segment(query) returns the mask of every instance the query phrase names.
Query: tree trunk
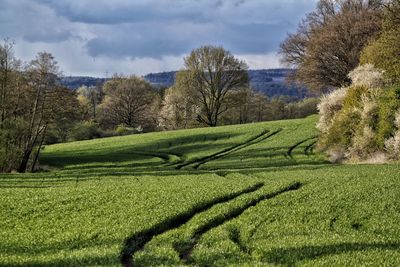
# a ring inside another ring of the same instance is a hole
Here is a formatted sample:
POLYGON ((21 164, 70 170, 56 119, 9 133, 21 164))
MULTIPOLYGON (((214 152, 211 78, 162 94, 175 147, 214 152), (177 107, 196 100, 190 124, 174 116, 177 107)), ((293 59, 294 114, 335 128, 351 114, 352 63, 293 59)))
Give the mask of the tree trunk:
POLYGON ((42 135, 41 140, 40 142, 34 158, 31 168, 31 172, 34 172, 35 168, 36 165, 38 160, 41 149, 42 146, 46 135, 47 127, 48 126, 47 123, 44 127, 44 129, 42 135))
POLYGON ((17 171, 20 173, 25 173, 28 165, 29 160, 32 150, 32 149, 27 150, 29 151, 25 151, 19 167, 17 171))

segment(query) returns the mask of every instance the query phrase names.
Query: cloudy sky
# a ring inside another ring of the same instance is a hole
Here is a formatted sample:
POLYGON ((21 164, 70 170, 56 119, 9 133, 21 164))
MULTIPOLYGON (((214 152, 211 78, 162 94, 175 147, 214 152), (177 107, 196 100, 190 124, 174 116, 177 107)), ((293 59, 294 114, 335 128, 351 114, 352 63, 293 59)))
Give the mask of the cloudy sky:
POLYGON ((101 77, 110 76, 114 73, 133 74, 141 75, 151 72, 175 70, 182 68, 184 56, 194 48, 207 44, 221 45, 237 56, 244 59, 252 69, 280 67, 279 60, 276 54, 279 44, 285 37, 287 32, 294 31, 302 17, 314 8, 316 0, 0 0, 0 38, 8 37, 15 40, 15 53, 17 57, 27 61, 31 59, 40 51, 47 51, 54 55, 65 75, 87 75, 101 77))

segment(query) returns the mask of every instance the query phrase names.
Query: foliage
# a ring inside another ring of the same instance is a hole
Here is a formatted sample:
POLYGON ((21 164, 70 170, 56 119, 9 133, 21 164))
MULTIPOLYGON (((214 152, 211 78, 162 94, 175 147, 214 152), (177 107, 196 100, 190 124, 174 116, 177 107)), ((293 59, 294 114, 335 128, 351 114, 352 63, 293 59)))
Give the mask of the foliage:
POLYGON ((288 113, 287 118, 303 118, 309 116, 313 114, 317 114, 318 112, 317 107, 321 99, 313 97, 315 98, 305 98, 305 99, 294 102, 289 103, 285 108, 285 112, 287 115, 288 113))
POLYGON ((21 62, 13 56, 13 44, 6 40, 4 44, 0 45, 0 127, 4 136, 2 147, 2 159, 10 158, 10 162, 3 162, 0 169, 8 171, 15 170, 22 172, 35 170, 43 144, 50 140, 66 140, 67 133, 77 118, 77 108, 78 104, 75 93, 58 85, 58 77, 61 73, 54 57, 49 53, 41 52, 22 69, 21 62), (49 132, 58 137, 48 138, 49 132), (23 130, 20 125, 26 126, 23 130))
POLYGON ((371 88, 379 88, 384 86, 385 82, 383 76, 384 72, 380 69, 376 69, 373 64, 363 64, 365 65, 361 65, 350 72, 348 75, 352 82, 352 86, 357 86, 371 88))
POLYGON ((394 122, 396 130, 392 136, 385 140, 385 148, 388 153, 390 158, 395 159, 399 159, 400 157, 400 110, 398 110, 395 116, 395 120, 394 122))
POLYGON ((76 90, 78 95, 77 98, 79 102, 81 108, 82 120, 86 120, 87 121, 91 120, 96 121, 99 107, 104 97, 104 94, 101 86, 94 86, 90 87, 84 86, 82 86, 76 90))
POLYGON ((400 109, 400 87, 398 84, 397 86, 393 86, 387 89, 381 97, 379 101, 379 118, 377 134, 377 141, 380 148, 384 147, 385 140, 393 135, 395 130, 395 115, 397 110, 400 109))
POLYGON ((183 71, 176 73, 175 81, 175 85, 169 88, 165 91, 164 98, 160 112, 160 116, 159 121, 163 128, 168 129, 186 129, 198 125, 197 120, 197 116, 200 111, 198 100, 196 98, 196 93, 191 84, 191 78, 190 73, 183 71))
MULTIPOLYGON (((390 151, 395 151, 394 144, 395 140, 393 136, 396 130, 395 119, 396 112, 400 107, 398 86, 386 87, 382 87, 385 85, 382 73, 371 65, 367 65, 359 67, 353 71, 349 75, 353 81, 352 86, 337 90, 324 97, 319 105, 320 119, 318 126, 321 133, 318 143, 320 149, 326 151, 331 154, 333 159, 343 159, 345 158, 357 161, 378 161, 383 161, 386 156, 385 145, 391 147, 390 151), (391 141, 387 141, 389 137, 391 141)), ((393 158, 393 152, 391 152, 389 157, 393 158)))
POLYGON ((24 140, 27 133, 26 129, 28 125, 24 120, 19 118, 14 120, 8 119, 4 120, 1 124, 0 129, 0 172, 8 172, 17 170, 19 166, 21 154, 23 153, 23 147, 20 145, 23 143, 19 140, 24 140))
POLYGON ((71 130, 69 134, 69 139, 73 141, 83 140, 87 140, 97 138, 101 136, 99 128, 99 124, 94 122, 88 122, 84 121, 76 124, 71 130))
POLYGON ((360 60, 362 64, 366 63, 370 63, 383 70, 385 70, 384 74, 393 84, 400 83, 400 48, 399 44, 400 38, 400 20, 399 16, 400 12, 400 2, 396 0, 394 1, 389 1, 384 11, 383 17, 382 30, 378 38, 370 43, 363 49, 360 60))
POLYGON ((316 127, 323 133, 327 133, 331 127, 334 119, 337 112, 341 110, 343 106, 343 102, 346 96, 348 88, 344 87, 334 91, 321 97, 321 101, 318 105, 319 115, 320 113, 319 121, 316 127))
POLYGON ((118 135, 126 135, 133 134, 137 131, 134 128, 125 126, 126 125, 122 124, 120 126, 119 124, 115 130, 115 133, 118 135))

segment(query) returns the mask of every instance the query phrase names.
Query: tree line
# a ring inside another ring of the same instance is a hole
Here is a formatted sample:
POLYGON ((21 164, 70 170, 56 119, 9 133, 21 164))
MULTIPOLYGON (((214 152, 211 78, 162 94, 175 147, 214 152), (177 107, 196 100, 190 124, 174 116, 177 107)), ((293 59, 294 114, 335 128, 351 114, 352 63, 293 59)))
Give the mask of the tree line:
POLYGON ((13 42, 6 40, 0 47, 0 171, 5 172, 15 171, 22 172, 37 170, 40 153, 46 144, 153 131, 254 122, 295 117, 302 117, 316 112, 317 99, 310 99, 293 103, 284 98, 270 99, 250 88, 247 72, 249 66, 243 61, 239 60, 222 47, 204 46, 194 50, 185 58, 185 68, 176 74, 176 82, 171 88, 163 89, 153 87, 142 78, 135 76, 114 75, 112 79, 93 87, 81 87, 76 90, 71 90, 61 86, 59 80, 62 74, 57 62, 51 54, 46 52, 38 53, 34 60, 25 63, 15 57, 13 51, 13 42))

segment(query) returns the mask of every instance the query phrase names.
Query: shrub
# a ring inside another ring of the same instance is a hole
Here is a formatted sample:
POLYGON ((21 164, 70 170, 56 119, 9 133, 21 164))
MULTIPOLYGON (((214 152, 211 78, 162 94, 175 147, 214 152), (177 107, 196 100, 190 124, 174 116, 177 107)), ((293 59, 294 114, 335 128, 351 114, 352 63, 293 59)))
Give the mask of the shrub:
POLYGON ((353 136, 351 145, 348 150, 348 154, 347 157, 356 161, 363 160, 370 158, 372 154, 376 151, 375 138, 375 133, 372 129, 372 128, 368 126, 364 126, 362 130, 359 131, 353 136))
POLYGON ((135 128, 126 126, 127 125, 121 124, 120 125, 119 124, 115 130, 115 134, 118 135, 125 135, 134 134, 136 132, 135 128))
POLYGON ((398 110, 395 116, 394 124, 397 130, 395 132, 393 136, 389 138, 384 142, 386 151, 387 151, 388 155, 391 159, 399 159, 400 155, 400 110, 398 110))
POLYGON ((346 157, 346 148, 342 146, 336 145, 337 146, 330 147, 327 151, 327 153, 329 157, 329 161, 332 163, 339 163, 343 161, 346 157))
POLYGON ((342 88, 322 98, 321 102, 318 107, 320 114, 320 120, 317 126, 321 133, 318 143, 318 149, 326 151, 334 162, 340 161, 345 158, 357 161, 372 162, 380 162, 386 160, 385 151, 390 154, 390 158, 398 158, 400 150, 400 132, 396 131, 400 125, 400 117, 397 123, 394 117, 395 111, 400 109, 400 86, 395 86, 388 89, 382 89, 385 83, 382 71, 375 69, 370 63, 357 68, 348 75, 353 81, 351 86, 347 88, 342 88))
POLYGON ((383 71, 374 67, 374 65, 370 64, 365 64, 358 67, 349 73, 349 77, 352 81, 352 85, 355 86, 360 86, 368 88, 379 88, 385 85, 384 73, 383 71))
POLYGON ((284 111, 287 115, 288 118, 301 118, 306 117, 310 115, 318 113, 317 106, 320 100, 317 98, 311 97, 313 98, 306 98, 302 100, 295 102, 289 103, 285 106, 285 110, 284 111))
POLYGON ((360 114, 350 109, 344 109, 337 113, 332 123, 327 132, 321 135, 319 141, 318 145, 319 149, 323 150, 327 150, 332 147, 338 146, 347 148, 351 146, 353 135, 354 137, 354 130, 360 122, 360 114))
POLYGON ((329 129, 334 119, 335 114, 342 109, 343 105, 343 101, 346 95, 348 88, 341 88, 334 91, 329 94, 322 97, 320 103, 318 104, 318 108, 320 116, 319 123, 318 121, 317 127, 322 133, 326 133, 329 129))
POLYGON ((385 140, 392 136, 393 136, 394 132, 396 129, 395 121, 395 117, 396 111, 400 109, 400 84, 387 89, 381 97, 379 101, 378 127, 377 136, 377 141, 378 145, 382 150, 385 146, 385 140))
POLYGON ((24 141, 26 137, 26 130, 28 126, 26 122, 22 119, 12 119, 3 121, 0 125, 0 172, 9 172, 17 169, 20 162, 21 162, 23 149, 24 141))
POLYGON ((94 122, 79 122, 81 123, 77 123, 70 133, 69 136, 71 141, 86 140, 101 137, 101 135, 98 124, 94 122))

